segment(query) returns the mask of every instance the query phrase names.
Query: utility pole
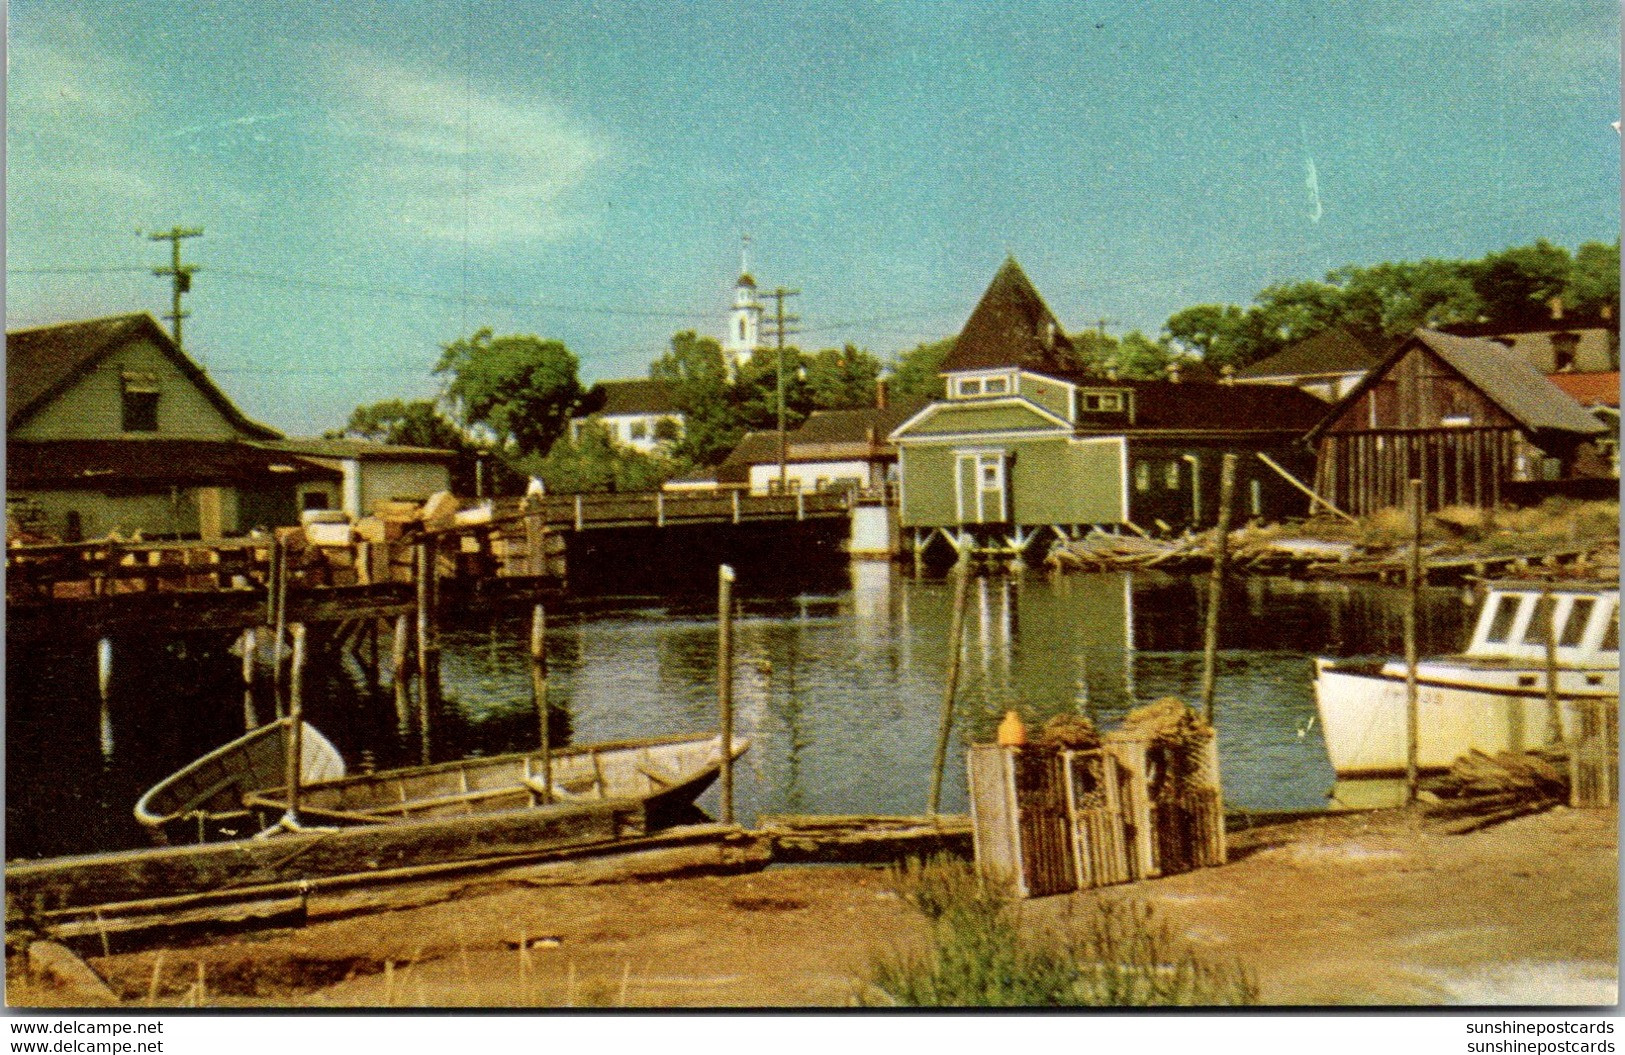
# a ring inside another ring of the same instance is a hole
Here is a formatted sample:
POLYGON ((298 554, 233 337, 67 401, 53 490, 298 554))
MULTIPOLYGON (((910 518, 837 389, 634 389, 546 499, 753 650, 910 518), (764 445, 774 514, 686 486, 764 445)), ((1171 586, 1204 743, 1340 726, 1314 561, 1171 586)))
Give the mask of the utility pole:
POLYGON ((152 269, 156 276, 170 276, 172 280, 172 313, 166 317, 172 321, 172 335, 177 345, 183 347, 182 320, 189 314, 181 309, 181 296, 190 291, 192 274, 197 270, 197 265, 182 265, 181 260, 181 239, 202 236, 204 232, 202 228, 182 228, 176 225, 168 232, 155 232, 148 235, 150 241, 170 241, 172 245, 172 261, 169 267, 152 269))
POLYGON ((787 493, 787 440, 785 410, 785 388, 784 365, 785 337, 797 330, 787 328, 799 320, 799 316, 785 314, 785 298, 799 295, 800 291, 778 287, 766 295, 776 300, 776 312, 775 333, 777 349, 776 383, 777 387, 777 419, 780 493, 787 493))

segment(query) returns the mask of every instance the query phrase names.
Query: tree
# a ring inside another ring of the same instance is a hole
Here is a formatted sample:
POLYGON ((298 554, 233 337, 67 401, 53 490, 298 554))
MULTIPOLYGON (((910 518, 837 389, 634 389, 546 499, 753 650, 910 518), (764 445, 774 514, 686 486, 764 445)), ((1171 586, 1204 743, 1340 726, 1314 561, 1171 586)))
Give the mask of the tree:
POLYGON ((880 362, 866 351, 847 343, 842 349, 828 349, 815 353, 805 363, 805 380, 812 406, 817 409, 854 409, 875 405, 876 383, 880 370, 880 362))
POLYGON ((458 410, 465 427, 484 427, 502 447, 517 455, 543 454, 565 430, 582 394, 575 357, 562 342, 529 335, 494 336, 488 327, 446 346, 434 372, 451 376, 445 387, 445 399, 458 410))
POLYGON ((955 345, 956 337, 949 337, 938 341, 919 344, 914 348, 895 357, 889 387, 891 401, 900 405, 921 400, 941 399, 944 395, 943 381, 940 376, 941 365, 955 345))
POLYGON ((1568 289, 1573 262, 1567 250, 1540 239, 1533 244, 1490 254, 1469 268, 1469 276, 1474 290, 1482 301, 1485 312, 1491 322, 1509 324, 1537 322, 1549 318, 1550 302, 1568 289))
POLYGON ((671 388, 674 402, 684 416, 684 437, 673 449, 673 457, 696 467, 710 466, 720 463, 738 442, 744 432, 730 394, 731 386, 725 359, 719 343, 714 338, 698 336, 693 330, 674 334, 668 352, 650 365, 650 378, 665 381, 671 388))
POLYGON ((462 429, 440 412, 434 401, 390 399, 356 407, 344 428, 327 432, 327 438, 354 438, 395 445, 413 446, 460 451, 468 445, 462 429))
POLYGON ((1582 243, 1575 254, 1565 301, 1577 315, 1598 316, 1606 310, 1610 317, 1618 320, 1620 303, 1620 244, 1617 240, 1613 245, 1595 242, 1582 243))
POLYGON ((545 457, 530 456, 517 461, 522 472, 542 480, 551 493, 583 493, 656 490, 666 480, 678 474, 680 466, 669 458, 647 454, 616 444, 600 422, 587 422, 574 437, 562 438, 553 444, 545 457))

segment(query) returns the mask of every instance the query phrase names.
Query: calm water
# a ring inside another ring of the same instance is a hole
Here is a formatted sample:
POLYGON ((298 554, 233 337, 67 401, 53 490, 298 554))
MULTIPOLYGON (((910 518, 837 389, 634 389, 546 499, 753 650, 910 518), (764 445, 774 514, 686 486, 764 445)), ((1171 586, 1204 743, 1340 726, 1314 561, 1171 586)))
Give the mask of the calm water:
MULTIPOLYGON (((945 581, 916 581, 885 564, 843 567, 792 596, 773 596, 741 581, 735 639, 736 733, 753 741, 736 779, 737 813, 747 822, 760 813, 910 813, 924 810, 940 706, 952 591, 945 581)), ((100 715, 93 660, 89 655, 7 655, 6 856, 47 855, 142 844, 129 810, 146 785, 243 730, 239 658, 216 640, 144 647, 119 643, 112 713, 100 715)), ((979 580, 972 585, 955 741, 943 791, 946 810, 964 809, 963 741, 988 738, 1005 710, 1018 707, 1032 724, 1065 710, 1087 713, 1108 725, 1131 705, 1171 694, 1195 702, 1199 691, 1204 578, 1106 574, 979 580)), ((1322 807, 1333 778, 1314 717, 1310 657, 1398 652, 1404 594, 1391 588, 1246 579, 1227 589, 1216 702, 1227 801, 1252 808, 1322 807)), ((674 597, 572 599, 549 608, 550 694, 577 742, 695 731, 715 727, 715 598, 691 593, 674 597)), ((528 608, 469 614, 443 634, 446 709, 435 721, 435 759, 534 747, 538 735, 525 666, 528 608)), ((413 763, 420 748, 413 732, 399 728, 391 697, 371 694, 352 658, 331 655, 312 663, 306 712, 355 766, 413 763)), ((1427 590, 1420 647, 1426 652, 1458 648, 1471 613, 1458 590, 1427 590)), ((714 813, 715 791, 700 801, 714 813)))

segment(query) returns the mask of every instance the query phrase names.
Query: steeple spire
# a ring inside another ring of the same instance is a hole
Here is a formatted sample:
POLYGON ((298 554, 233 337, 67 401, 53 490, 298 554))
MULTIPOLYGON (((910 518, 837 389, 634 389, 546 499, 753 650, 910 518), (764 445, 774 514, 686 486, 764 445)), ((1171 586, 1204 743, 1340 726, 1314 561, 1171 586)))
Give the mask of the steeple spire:
POLYGON ((742 232, 741 239, 741 265, 740 270, 741 276, 749 276, 748 253, 751 239, 748 232, 742 232))

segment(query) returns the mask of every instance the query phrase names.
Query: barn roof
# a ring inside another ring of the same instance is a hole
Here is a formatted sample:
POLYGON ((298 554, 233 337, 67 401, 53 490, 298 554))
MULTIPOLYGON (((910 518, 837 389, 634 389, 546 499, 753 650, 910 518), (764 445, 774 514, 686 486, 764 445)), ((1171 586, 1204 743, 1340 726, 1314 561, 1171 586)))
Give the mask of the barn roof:
POLYGON ((7 431, 18 426, 92 370, 106 356, 139 340, 148 340, 167 355, 220 413, 245 435, 262 439, 280 439, 278 431, 247 418, 148 313, 136 313, 7 332, 6 341, 7 431))

